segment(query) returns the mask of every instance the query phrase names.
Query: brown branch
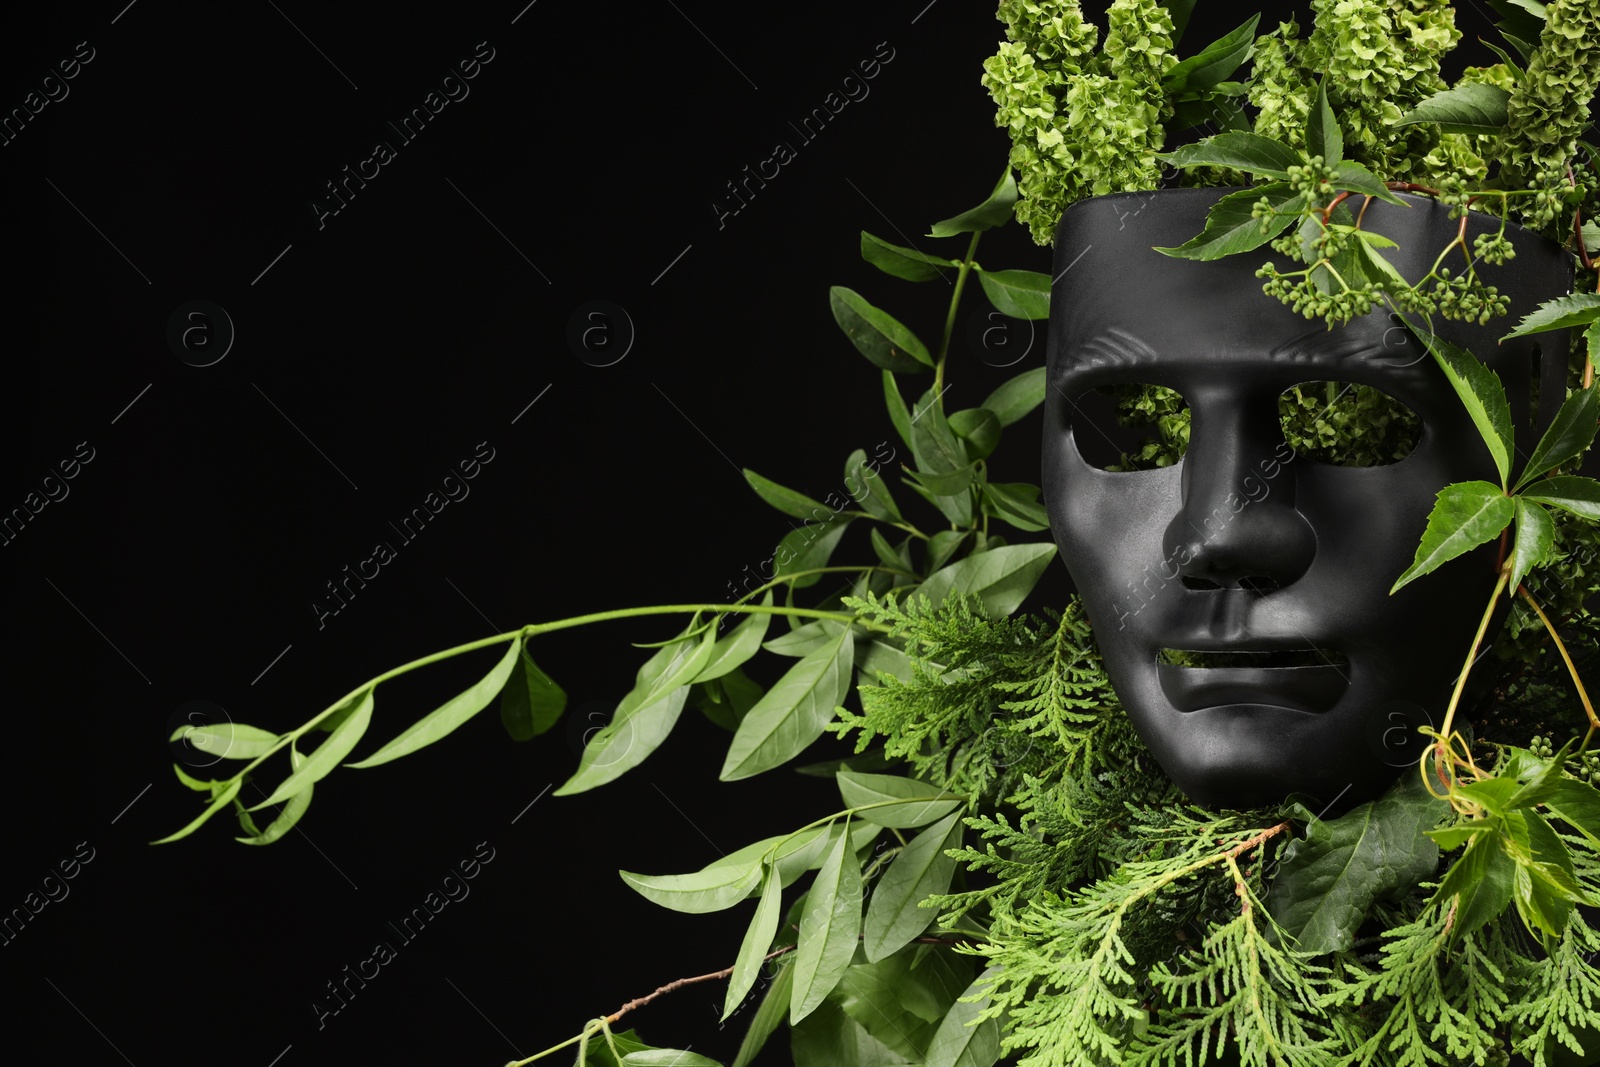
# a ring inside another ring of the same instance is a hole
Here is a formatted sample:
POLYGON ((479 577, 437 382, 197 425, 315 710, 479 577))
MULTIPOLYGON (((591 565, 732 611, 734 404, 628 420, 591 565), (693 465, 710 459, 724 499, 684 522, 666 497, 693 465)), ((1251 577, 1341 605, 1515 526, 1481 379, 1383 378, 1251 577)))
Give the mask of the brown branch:
MULTIPOLYGON (((615 1023, 624 1015, 634 1009, 645 1006, 663 995, 693 984, 730 977, 737 965, 733 965, 718 971, 702 975, 678 979, 661 986, 651 993, 627 1002, 607 1017, 608 1024, 615 1023)), ((774 959, 795 951, 796 945, 775 950, 764 957, 764 962, 774 959)))
POLYGON ((1231 862, 1239 856, 1250 849, 1258 846, 1279 833, 1289 828, 1290 820, 1285 820, 1257 834, 1234 847, 1225 854, 1227 859, 1231 862))
POLYGON ((1407 182, 1391 181, 1385 183, 1386 187, 1393 191, 1422 193, 1439 198, 1442 194, 1440 190, 1428 186, 1407 182))

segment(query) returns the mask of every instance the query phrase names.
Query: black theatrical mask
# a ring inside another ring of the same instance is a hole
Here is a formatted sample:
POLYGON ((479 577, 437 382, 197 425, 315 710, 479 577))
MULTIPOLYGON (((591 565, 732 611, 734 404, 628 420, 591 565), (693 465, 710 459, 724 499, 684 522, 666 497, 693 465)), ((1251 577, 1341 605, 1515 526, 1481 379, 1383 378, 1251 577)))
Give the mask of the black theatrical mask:
MULTIPOLYGON (((1202 230, 1209 206, 1229 189, 1182 189, 1094 198, 1069 207, 1057 233, 1050 327, 1042 484, 1054 537, 1085 605, 1115 691, 1164 770, 1194 802, 1236 809, 1280 802, 1293 792, 1342 807, 1377 794, 1423 752, 1417 725, 1439 723, 1493 584, 1497 546, 1492 542, 1389 595, 1390 586, 1411 563, 1437 492, 1451 481, 1499 479, 1487 449, 1434 358, 1385 310, 1329 330, 1263 294, 1255 274, 1270 248, 1209 263, 1175 260, 1151 249, 1179 245, 1202 230), (1406 458, 1380 466, 1342 467, 1297 456, 1285 441, 1278 398, 1293 385, 1326 381, 1372 385, 1420 416, 1421 436, 1406 458), (1185 457, 1167 468, 1115 473, 1087 461, 1079 447, 1118 429, 1088 416, 1082 402, 1092 389, 1123 384, 1156 384, 1179 392, 1192 413, 1185 457)), ((1510 313, 1481 328, 1434 316, 1433 329, 1490 364, 1505 383, 1524 459, 1561 400, 1559 387, 1542 390, 1541 419, 1530 417, 1530 372, 1543 349, 1542 381, 1564 382, 1566 335, 1553 333, 1496 344, 1536 304, 1570 289, 1569 259, 1554 244, 1510 225, 1516 256, 1506 266, 1479 268, 1511 301, 1510 313)), ((1406 195, 1407 208, 1372 202, 1362 225, 1399 243, 1386 254, 1407 278, 1422 277, 1460 224, 1433 200, 1406 195)), ((1467 240, 1499 223, 1474 213, 1467 240)))

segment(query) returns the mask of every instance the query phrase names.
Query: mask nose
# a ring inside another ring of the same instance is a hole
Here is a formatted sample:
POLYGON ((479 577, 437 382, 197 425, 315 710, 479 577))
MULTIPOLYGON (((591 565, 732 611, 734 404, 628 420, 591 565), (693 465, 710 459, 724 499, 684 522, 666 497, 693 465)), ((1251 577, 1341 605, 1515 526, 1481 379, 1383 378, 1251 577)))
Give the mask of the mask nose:
POLYGON ((1316 550, 1315 533, 1295 506, 1293 455, 1283 440, 1275 395, 1247 405, 1239 396, 1220 398, 1191 397, 1191 428, 1189 445, 1182 462, 1182 507, 1166 529, 1164 544, 1168 559, 1174 561, 1182 584, 1189 589, 1246 589, 1263 595, 1298 580, 1309 567, 1316 550))

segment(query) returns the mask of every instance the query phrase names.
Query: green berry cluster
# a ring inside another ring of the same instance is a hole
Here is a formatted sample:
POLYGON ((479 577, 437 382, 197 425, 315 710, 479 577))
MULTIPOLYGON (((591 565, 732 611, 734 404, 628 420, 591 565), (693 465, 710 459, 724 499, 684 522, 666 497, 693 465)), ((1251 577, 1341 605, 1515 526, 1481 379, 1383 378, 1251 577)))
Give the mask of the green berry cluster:
POLYGON ((1263 279, 1263 292, 1276 298, 1307 319, 1322 319, 1333 325, 1343 325, 1352 319, 1370 313, 1382 298, 1384 290, 1376 284, 1368 283, 1342 288, 1325 287, 1318 283, 1318 271, 1325 268, 1283 274, 1269 261, 1256 271, 1256 276, 1263 279))

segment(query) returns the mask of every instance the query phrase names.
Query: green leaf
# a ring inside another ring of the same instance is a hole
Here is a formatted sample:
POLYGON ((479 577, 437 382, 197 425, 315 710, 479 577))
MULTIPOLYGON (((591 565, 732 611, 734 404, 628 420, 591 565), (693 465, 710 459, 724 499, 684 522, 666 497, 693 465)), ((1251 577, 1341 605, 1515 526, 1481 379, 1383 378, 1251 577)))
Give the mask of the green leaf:
POLYGON ((732 1067, 747 1067, 760 1052, 770 1037, 785 1020, 789 1011, 794 968, 791 962, 785 960, 753 1015, 732 1067))
POLYGON ((910 281, 927 281, 938 277, 942 270, 960 266, 958 262, 889 243, 862 230, 859 238, 862 258, 886 273, 910 281))
POLYGON ((703 914, 727 909, 744 899, 761 883, 763 868, 761 856, 775 841, 771 838, 713 862, 700 871, 688 874, 652 876, 618 871, 624 882, 647 899, 671 910, 689 914, 703 914))
POLYGON ((1045 320, 1049 319, 1051 279, 1047 274, 1024 270, 1004 270, 1000 271, 978 271, 978 278, 986 295, 995 309, 1010 317, 1031 320, 1045 320))
POLYGON ((1437 123, 1443 133, 1496 135, 1502 133, 1507 125, 1509 92, 1498 86, 1482 83, 1465 83, 1438 92, 1421 101, 1415 108, 1401 116, 1393 125, 1402 126, 1426 123, 1437 123))
POLYGON ((917 906, 927 897, 947 892, 958 862, 945 855, 944 851, 959 848, 962 835, 959 812, 954 812, 917 835, 892 861, 875 886, 868 907, 864 926, 863 948, 868 961, 876 962, 897 951, 922 933, 938 914, 936 909, 924 909, 917 906))
POLYGON ((561 717, 566 708, 567 696, 564 690, 535 663, 524 646, 519 657, 520 669, 508 682, 501 695, 500 712, 503 725, 514 740, 524 741, 548 731, 561 717))
POLYGON ((720 1062, 689 1051, 668 1049, 651 1049, 631 1052, 624 1055, 622 1062, 623 1067, 722 1067, 720 1062))
POLYGON ((1500 341, 1547 331, 1586 325, 1600 320, 1600 293, 1579 293, 1554 298, 1543 303, 1534 311, 1525 316, 1515 329, 1502 337, 1500 341))
POLYGON ((1543 819, 1533 811, 1515 813, 1506 820, 1516 847, 1507 849, 1515 865, 1513 876, 1513 900, 1526 928, 1537 938, 1541 933, 1554 937, 1561 936, 1576 900, 1587 902, 1587 898, 1570 874, 1571 861, 1565 850, 1543 819), (1540 856, 1550 856, 1550 848, 1557 849, 1567 868, 1540 856))
POLYGON ((1169 12, 1173 25, 1171 39, 1174 45, 1180 42, 1185 32, 1197 0, 1161 0, 1161 5, 1169 12))
POLYGON ((840 826, 833 845, 806 897, 801 919, 795 959, 790 1011, 791 1021, 797 1023, 816 1009, 839 982, 855 953, 859 939, 864 890, 857 857, 850 847, 851 840, 847 824, 840 826))
POLYGON ((1017 195, 1017 186, 1009 166, 999 183, 983 203, 956 216, 935 223, 927 236, 936 237, 946 237, 969 232, 980 232, 1002 225, 1011 219, 1017 195))
POLYGON ((1000 1033, 998 1021, 992 1018, 973 1024, 988 1003, 985 992, 993 976, 986 974, 976 979, 951 1006, 941 1021, 928 1047, 925 1067, 992 1067, 1000 1058, 1000 1033))
POLYGON ((640 1040, 636 1032, 631 1029, 611 1032, 611 1039, 619 1053, 623 1055, 623 1060, 618 1060, 612 1051, 604 1037, 598 1035, 590 1039, 587 1045, 587 1053, 584 1059, 584 1067, 624 1067, 626 1056, 635 1052, 654 1051, 653 1047, 640 1040))
POLYGON ((1025 483, 986 483, 983 488, 984 498, 991 507, 988 512, 1025 531, 1040 531, 1050 528, 1047 510, 1039 501, 1040 487, 1025 483))
POLYGON ((1566 465, 1579 457, 1591 445, 1600 424, 1600 382, 1588 388, 1577 390, 1567 397, 1557 415, 1538 443, 1513 491, 1517 491, 1546 472, 1566 465))
POLYGON ((747 468, 742 471, 747 481, 759 496, 772 507, 787 515, 805 520, 815 519, 832 515, 833 510, 815 499, 774 482, 747 468))
MULTIPOLYGON (((775 551, 775 573, 780 576, 825 567, 853 517, 842 516, 826 523, 808 523, 791 531, 783 537, 775 551)), ((823 576, 814 574, 794 579, 791 584, 794 589, 806 588, 817 583, 823 576)))
POLYGON ((1587 350, 1587 359, 1590 366, 1600 372, 1600 319, 1588 325, 1583 335, 1583 342, 1587 350))
POLYGON ((577 771, 553 794, 560 796, 583 792, 621 776, 653 753, 672 731, 687 700, 690 683, 708 661, 715 642, 716 628, 709 625, 698 638, 688 638, 663 646, 638 670, 635 685, 620 701, 610 722, 591 736, 582 753, 577 771))
POLYGON ((842 770, 835 776, 844 804, 851 808, 897 800, 910 800, 916 803, 895 804, 854 812, 857 818, 885 827, 904 829, 922 826, 941 818, 964 805, 964 798, 953 796, 934 785, 897 775, 874 774, 842 770))
POLYGON ((1171 152, 1158 154, 1157 158, 1179 167, 1209 165, 1236 169, 1280 180, 1288 180, 1287 167, 1305 164, 1304 157, 1289 146, 1277 140, 1252 133, 1226 132, 1178 148, 1171 152))
POLYGON ((766 642, 764 646, 767 651, 786 656, 803 657, 816 650, 837 640, 840 631, 848 628, 848 624, 834 619, 816 619, 766 642))
POLYGON ((1590 478, 1574 475, 1562 475, 1534 482, 1532 486, 1521 493, 1519 499, 1541 502, 1559 508, 1588 519, 1600 521, 1600 482, 1590 478))
POLYGON ((282 735, 241 723, 227 722, 200 726, 185 725, 178 727, 168 741, 184 741, 198 751, 222 758, 252 760, 272 750, 282 735))
POLYGON ((1312 105, 1307 121, 1305 140, 1308 152, 1313 155, 1321 155, 1326 165, 1332 167, 1343 161, 1344 144, 1343 135, 1328 99, 1325 78, 1320 81, 1317 101, 1312 105))
POLYGON ((1002 427, 1009 426, 1030 414, 1043 402, 1046 390, 1046 368, 1042 366, 1021 373, 1003 383, 984 400, 981 406, 995 414, 1002 427))
MULTIPOLYGON (((240 843, 257 846, 270 844, 280 839, 297 824, 308 808, 313 796, 314 786, 308 785, 290 797, 279 814, 264 830, 254 832, 249 836, 235 837, 240 843)), ((302 766, 306 758, 291 746, 292 770, 302 766)), ((247 813, 241 812, 242 818, 248 818, 247 813)))
POLYGON ((369 757, 348 766, 360 769, 376 766, 407 755, 441 739, 463 725, 491 703, 505 687, 513 669, 517 666, 523 638, 519 634, 512 642, 498 663, 479 681, 415 723, 369 757))
POLYGON ((952 592, 971 594, 978 597, 985 611, 992 617, 1008 616, 1015 612, 1040 579, 1058 551, 1053 543, 1032 543, 1004 546, 968 557, 932 574, 917 590, 936 607, 952 592))
POLYGON ((186 773, 179 764, 173 763, 173 770, 179 780, 185 787, 198 792, 207 793, 214 797, 218 791, 215 787, 221 783, 211 780, 200 780, 186 773))
POLYGON ((968 458, 938 403, 938 395, 930 388, 920 399, 910 428, 912 449, 918 470, 927 473, 939 474, 955 471, 968 464, 968 458))
POLYGON ((867 463, 865 450, 857 449, 847 458, 844 477, 845 488, 853 500, 874 517, 889 522, 902 522, 903 517, 890 491, 878 472, 876 463, 867 463), (853 482, 860 486, 859 492, 849 489, 853 482))
POLYGON ((1522 787, 1517 781, 1501 777, 1491 777, 1457 787, 1456 793, 1480 805, 1492 815, 1503 816, 1511 810, 1511 799, 1522 787))
POLYGON ((886 407, 891 420, 899 436, 908 448, 912 447, 911 428, 911 417, 894 377, 890 371, 884 369, 882 376, 886 407))
POLYGON ((1600 846, 1600 792, 1587 782, 1561 776, 1552 785, 1551 794, 1546 804, 1552 812, 1595 845, 1600 846))
POLYGON ((181 839, 190 835, 221 809, 229 805, 237 795, 242 784, 242 779, 237 778, 227 782, 221 791, 216 793, 210 803, 194 820, 178 831, 163 838, 150 842, 153 845, 167 843, 181 839))
POLYGON ((739 1007, 754 985, 776 933, 782 909, 781 887, 775 865, 767 870, 756 912, 747 930, 735 960, 722 1016, 723 1022, 739 1007))
POLYGON ((1523 579, 1531 569, 1548 561, 1552 552, 1555 533, 1554 523, 1548 511, 1540 504, 1520 496, 1515 499, 1516 533, 1512 556, 1512 569, 1507 595, 1514 595, 1523 579))
MULTIPOLYGON (((1507 810, 1529 809, 1546 802, 1554 793, 1555 784, 1563 779, 1563 766, 1572 745, 1571 741, 1550 759, 1539 761, 1538 768, 1511 796, 1506 803, 1507 810)), ((1567 869, 1571 869, 1569 861, 1567 869)))
POLYGON ((291 773, 264 801, 246 810, 255 811, 280 803, 332 772, 357 744, 369 725, 374 701, 374 688, 369 686, 356 694, 345 706, 353 708, 339 725, 318 746, 300 767, 292 769, 291 773))
POLYGON ((1282 182, 1249 188, 1225 195, 1214 204, 1208 213, 1204 230, 1180 246, 1156 247, 1156 251, 1175 258, 1209 261, 1256 248, 1272 240, 1300 218, 1300 214, 1310 203, 1310 198, 1282 182), (1259 220, 1253 216, 1254 205, 1265 197, 1278 214, 1259 220))
POLYGON ((1296 938, 1299 950, 1317 954, 1348 950, 1375 900, 1408 891, 1433 875, 1438 861, 1438 846, 1426 836, 1449 807, 1429 795, 1416 774, 1405 775, 1378 800, 1363 803, 1335 820, 1310 819, 1304 837, 1286 847, 1268 899, 1269 910, 1285 932, 1296 938))
POLYGON ((1434 570, 1446 562, 1497 536, 1513 519, 1515 511, 1513 501, 1497 486, 1482 480, 1451 484, 1439 492, 1413 563, 1396 581, 1390 591, 1391 595, 1413 580, 1434 570))
POLYGON ((868 644, 856 667, 866 676, 867 684, 877 684, 885 674, 909 683, 912 677, 911 660, 904 651, 880 640, 873 640, 868 644))
POLYGON ((1450 896, 1461 895, 1452 932, 1457 937, 1472 933, 1500 915, 1511 901, 1516 864, 1501 846, 1502 833, 1497 829, 1492 832, 1483 833, 1474 838, 1464 853, 1450 868, 1434 896, 1434 900, 1448 900, 1450 896))
POLYGON ((933 473, 921 471, 912 472, 910 476, 914 483, 925 488, 929 495, 937 497, 955 497, 959 495, 964 498, 967 491, 975 482, 978 474, 978 463, 974 461, 952 471, 940 473, 933 473))
MULTIPOLYGON (((704 682, 724 676, 751 659, 761 647, 772 616, 765 613, 753 613, 748 615, 724 638, 717 640, 708 657, 705 665, 694 678, 693 682, 704 682)), ((769 607, 773 604, 773 592, 770 588, 765 593, 760 604, 769 607)))
POLYGON ((840 285, 830 288, 830 306, 837 323, 850 338, 859 352, 876 365, 886 370, 901 373, 916 372, 934 363, 925 346, 907 327, 887 313, 869 303, 855 291, 840 285))
POLYGON ((783 764, 793 758, 821 736, 848 691, 852 673, 853 641, 849 627, 842 627, 833 641, 811 652, 790 668, 746 715, 730 746, 719 778, 724 781, 740 780, 783 764))
MULTIPOLYGON (((1255 31, 1261 15, 1256 14, 1239 27, 1209 44, 1196 54, 1179 62, 1162 76, 1161 89, 1169 96, 1182 91, 1210 89, 1231 76, 1252 55, 1255 39, 1255 31)), ((1182 31, 1176 28, 1173 38, 1175 44, 1182 31)))
POLYGON ((1410 207, 1405 201, 1388 189, 1383 180, 1362 164, 1351 160, 1343 160, 1334 166, 1330 181, 1335 189, 1349 191, 1376 198, 1399 206, 1410 207))
POLYGON ((934 534, 930 539, 926 550, 927 560, 926 570, 931 573, 936 571, 951 558, 972 531, 966 530, 947 530, 934 534))

